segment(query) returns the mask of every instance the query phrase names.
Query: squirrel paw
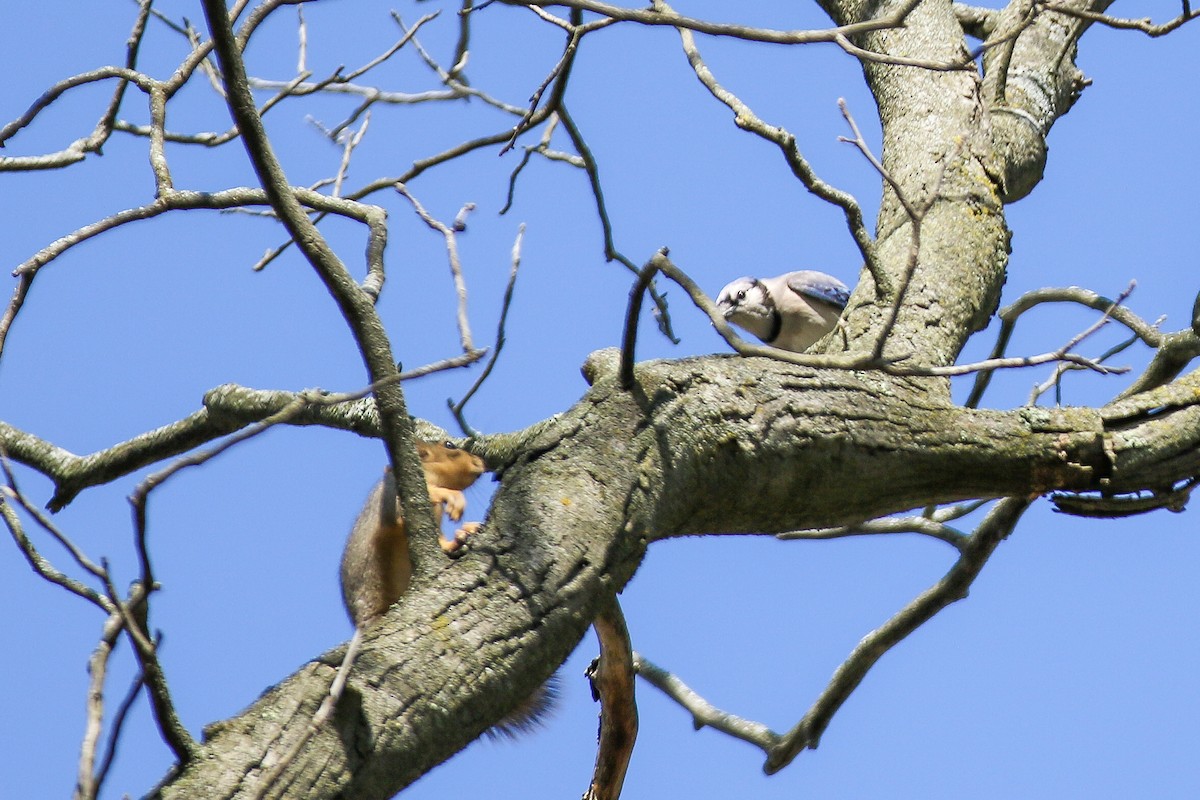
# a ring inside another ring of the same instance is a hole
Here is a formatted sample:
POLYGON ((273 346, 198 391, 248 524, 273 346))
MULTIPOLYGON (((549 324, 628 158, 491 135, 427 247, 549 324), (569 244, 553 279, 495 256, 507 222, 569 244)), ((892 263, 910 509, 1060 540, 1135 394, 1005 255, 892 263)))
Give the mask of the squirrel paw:
POLYGON ((453 521, 461 520, 466 504, 465 497, 461 491, 434 486, 430 486, 429 490, 431 499, 435 506, 435 515, 445 514, 453 521))
POLYGON ((453 539, 448 540, 444 538, 438 538, 444 552, 448 554, 456 553, 466 542, 470 536, 474 534, 479 530, 481 523, 475 522, 468 522, 456 531, 453 539))
POLYGON ((454 539, 443 539, 440 536, 438 540, 442 546, 442 551, 447 555, 456 553, 466 544, 468 539, 479 530, 479 522, 465 522, 462 527, 454 532, 454 539))

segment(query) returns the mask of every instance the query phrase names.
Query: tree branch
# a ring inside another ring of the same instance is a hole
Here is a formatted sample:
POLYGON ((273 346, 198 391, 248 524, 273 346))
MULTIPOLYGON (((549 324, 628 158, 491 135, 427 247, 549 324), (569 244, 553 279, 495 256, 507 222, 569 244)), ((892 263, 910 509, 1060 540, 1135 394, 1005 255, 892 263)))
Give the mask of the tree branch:
POLYGON ((829 685, 801 721, 770 750, 764 770, 772 775, 788 764, 804 749, 815 748, 833 716, 874 665, 884 654, 948 605, 966 597, 969 588, 995 549, 1012 531, 1032 500, 1024 498, 1006 498, 998 503, 971 536, 958 561, 938 583, 916 598, 886 623, 865 637, 835 673, 829 685))

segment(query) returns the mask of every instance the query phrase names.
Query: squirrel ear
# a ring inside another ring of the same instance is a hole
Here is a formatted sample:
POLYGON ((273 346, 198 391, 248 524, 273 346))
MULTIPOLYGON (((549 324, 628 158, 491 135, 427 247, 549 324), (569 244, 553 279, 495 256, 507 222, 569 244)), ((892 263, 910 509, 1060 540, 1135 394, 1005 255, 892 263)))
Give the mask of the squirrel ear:
POLYGON ((431 449, 428 443, 418 440, 415 441, 416 450, 420 459, 425 460, 431 452, 431 449))

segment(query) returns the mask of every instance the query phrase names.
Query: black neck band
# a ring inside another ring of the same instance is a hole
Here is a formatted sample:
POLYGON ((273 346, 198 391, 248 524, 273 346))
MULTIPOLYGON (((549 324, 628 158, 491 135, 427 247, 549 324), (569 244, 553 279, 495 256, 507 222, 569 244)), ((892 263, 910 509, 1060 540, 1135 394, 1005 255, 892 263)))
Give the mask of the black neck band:
POLYGON ((753 284, 762 289, 763 301, 764 306, 769 309, 771 320, 771 326, 767 336, 762 340, 771 345, 777 339, 781 332, 782 324, 782 317, 777 308, 772 296, 765 286, 757 279, 753 279, 753 284))

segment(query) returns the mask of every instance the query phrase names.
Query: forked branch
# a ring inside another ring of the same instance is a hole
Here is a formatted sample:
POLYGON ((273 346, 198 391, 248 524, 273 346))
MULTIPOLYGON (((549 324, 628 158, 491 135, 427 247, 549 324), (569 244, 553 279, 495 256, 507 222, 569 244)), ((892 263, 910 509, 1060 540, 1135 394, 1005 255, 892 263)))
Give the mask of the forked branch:
POLYGON ((640 656, 635 656, 635 666, 641 676, 692 713, 695 727, 711 727, 758 746, 767 756, 764 769, 769 775, 785 768, 802 750, 815 748, 832 718, 883 655, 953 602, 963 598, 995 549, 1012 531, 1033 498, 1014 498, 1001 499, 979 525, 961 544, 959 558, 942 579, 909 603, 883 625, 865 636, 834 674, 830 682, 801 720, 787 733, 779 734, 763 724, 742 718, 716 708, 689 688, 678 678, 640 656))

